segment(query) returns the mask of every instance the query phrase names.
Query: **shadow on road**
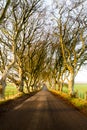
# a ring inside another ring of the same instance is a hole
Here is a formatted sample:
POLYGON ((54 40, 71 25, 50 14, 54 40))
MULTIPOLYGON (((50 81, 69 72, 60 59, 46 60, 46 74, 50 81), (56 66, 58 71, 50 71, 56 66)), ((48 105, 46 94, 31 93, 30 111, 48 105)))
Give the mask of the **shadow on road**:
POLYGON ((48 91, 47 90, 46 86, 44 86, 42 90, 30 97, 30 98, 28 97, 22 102, 18 105, 15 106, 12 110, 13 111, 8 111, 7 113, 3 114, 4 115, 0 117, 0 130, 87 130, 87 117, 86 117, 79 112, 74 108, 68 105, 63 101, 54 95, 52 94, 48 91))
POLYGON ((24 94, 21 96, 17 98, 13 99, 11 99, 7 101, 2 104, 0 104, 0 115, 5 112, 7 112, 11 110, 18 105, 19 105, 29 98, 35 95, 37 92, 33 92, 29 94, 24 94))

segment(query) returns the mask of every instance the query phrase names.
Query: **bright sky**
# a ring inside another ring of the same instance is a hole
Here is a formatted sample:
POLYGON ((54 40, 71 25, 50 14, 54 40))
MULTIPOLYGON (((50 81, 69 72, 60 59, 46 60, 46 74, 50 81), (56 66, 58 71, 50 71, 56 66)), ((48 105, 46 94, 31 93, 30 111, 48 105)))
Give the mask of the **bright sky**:
POLYGON ((83 68, 85 69, 80 70, 77 75, 75 79, 75 82, 80 83, 87 83, 87 69, 83 68))

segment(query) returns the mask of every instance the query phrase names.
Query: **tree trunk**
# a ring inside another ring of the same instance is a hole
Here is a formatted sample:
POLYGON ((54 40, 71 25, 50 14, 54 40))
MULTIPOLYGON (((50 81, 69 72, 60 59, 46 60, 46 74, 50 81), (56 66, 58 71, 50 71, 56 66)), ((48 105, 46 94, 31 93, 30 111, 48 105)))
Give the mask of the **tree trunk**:
POLYGON ((59 84, 59 91, 62 92, 63 85, 61 81, 59 84))
POLYGON ((14 64, 15 62, 15 56, 11 64, 9 65, 7 66, 9 67, 6 66, 4 71, 2 75, 2 77, 0 81, 0 96, 1 98, 5 98, 5 93, 6 81, 7 76, 9 72, 9 71, 14 64))
POLYGON ((19 72, 19 79, 20 77, 19 81, 20 79, 19 90, 21 92, 23 92, 24 86, 24 80, 23 71, 23 67, 21 62, 20 61, 19 72))
POLYGON ((6 70, 4 70, 2 77, 0 80, 0 97, 1 99, 5 98, 5 92, 6 82, 6 78, 8 73, 8 69, 6 67, 6 70))
POLYGON ((70 73, 70 78, 68 84, 69 91, 69 95, 72 96, 74 95, 74 73, 70 73))
POLYGON ((2 79, 0 81, 0 97, 1 99, 5 98, 5 93, 6 81, 2 79))
POLYGON ((24 92, 24 88, 23 90, 24 86, 24 83, 22 79, 21 80, 19 87, 19 91, 21 92, 24 92))

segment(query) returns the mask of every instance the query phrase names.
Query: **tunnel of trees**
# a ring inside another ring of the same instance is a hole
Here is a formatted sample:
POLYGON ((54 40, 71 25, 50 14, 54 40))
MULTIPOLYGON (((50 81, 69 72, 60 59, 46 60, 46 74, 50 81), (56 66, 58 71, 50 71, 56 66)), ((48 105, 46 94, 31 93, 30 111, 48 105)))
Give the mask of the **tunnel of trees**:
POLYGON ((82 65, 87 64, 87 4, 86 0, 74 0, 70 3, 67 2, 67 0, 60 1, 53 0, 53 3, 49 10, 44 1, 45 0, 5 0, 0 0, 0 97, 3 99, 6 86, 8 81, 14 83, 21 92, 23 92, 25 86, 29 94, 31 87, 33 91, 38 87, 44 82, 48 83, 49 87, 58 85, 58 90, 61 91, 65 83, 68 88, 71 97, 74 93, 74 83, 75 77, 80 69, 82 65))

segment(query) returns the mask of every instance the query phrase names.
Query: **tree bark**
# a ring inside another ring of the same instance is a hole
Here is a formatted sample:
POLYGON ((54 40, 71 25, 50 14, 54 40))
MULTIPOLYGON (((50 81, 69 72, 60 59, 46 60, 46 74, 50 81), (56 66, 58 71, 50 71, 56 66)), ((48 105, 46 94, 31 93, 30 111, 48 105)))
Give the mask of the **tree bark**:
POLYGON ((69 91, 69 95, 72 96, 74 95, 74 72, 71 72, 70 74, 70 78, 68 84, 69 91))
POLYGON ((21 80, 19 86, 19 90, 20 92, 24 92, 24 83, 22 79, 21 80))
POLYGON ((24 76, 23 69, 23 64, 20 60, 19 58, 19 81, 20 79, 19 87, 19 91, 22 92, 23 92, 24 86, 24 79, 22 78, 24 78, 23 74, 24 76))
POLYGON ((9 67, 5 67, 5 69, 2 75, 2 78, 0 80, 0 96, 1 98, 5 98, 5 93, 6 81, 7 76, 9 72, 9 71, 14 64, 15 62, 15 57, 10 65, 7 66, 9 67))
POLYGON ((61 81, 59 84, 59 91, 62 92, 63 85, 61 81))
POLYGON ((5 90, 6 84, 6 80, 4 80, 3 77, 0 81, 0 97, 1 99, 5 98, 5 90))

